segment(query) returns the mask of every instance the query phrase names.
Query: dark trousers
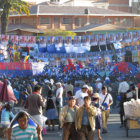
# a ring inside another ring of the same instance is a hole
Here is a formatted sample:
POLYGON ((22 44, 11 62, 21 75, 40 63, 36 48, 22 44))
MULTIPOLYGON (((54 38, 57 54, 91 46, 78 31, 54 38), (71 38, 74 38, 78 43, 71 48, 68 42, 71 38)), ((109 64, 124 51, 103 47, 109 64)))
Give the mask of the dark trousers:
POLYGON ((77 140, 78 136, 78 134, 75 128, 75 123, 65 123, 63 127, 63 136, 62 140, 77 140))
POLYGON ((82 125, 81 129, 79 131, 79 136, 80 136, 79 140, 94 140, 94 132, 88 124, 88 126, 84 125, 82 125))

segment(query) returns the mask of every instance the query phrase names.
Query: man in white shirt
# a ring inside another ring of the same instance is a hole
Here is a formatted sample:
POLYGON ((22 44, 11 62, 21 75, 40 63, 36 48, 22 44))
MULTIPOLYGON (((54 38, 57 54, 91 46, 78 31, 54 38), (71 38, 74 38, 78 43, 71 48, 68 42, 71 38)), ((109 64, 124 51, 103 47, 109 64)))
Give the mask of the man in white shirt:
POLYGON ((84 103, 84 97, 89 95, 88 94, 87 92, 88 90, 88 85, 83 85, 83 87, 79 90, 76 92, 75 96, 77 103, 78 106, 82 106, 84 103))
POLYGON ((107 89, 104 85, 102 88, 102 93, 100 95, 100 105, 104 106, 103 107, 102 112, 102 129, 103 129, 102 133, 107 133, 107 121, 109 117, 110 111, 110 107, 113 103, 113 100, 111 94, 107 93, 107 89))
POLYGON ((120 116, 121 124, 120 128, 123 127, 124 123, 124 110, 123 103, 125 102, 126 98, 126 94, 130 87, 129 88, 129 84, 125 81, 125 78, 124 80, 121 76, 119 79, 120 84, 119 82, 118 96, 119 94, 121 96, 120 107, 120 116))
POLYGON ((59 103, 58 107, 62 108, 63 104, 63 88, 61 83, 59 82, 57 83, 56 84, 56 90, 57 88, 56 93, 56 99, 59 103))
POLYGON ((118 94, 120 95, 126 93, 129 89, 129 85, 125 80, 124 78, 124 81, 122 77, 120 77, 119 81, 120 81, 119 85, 118 94))

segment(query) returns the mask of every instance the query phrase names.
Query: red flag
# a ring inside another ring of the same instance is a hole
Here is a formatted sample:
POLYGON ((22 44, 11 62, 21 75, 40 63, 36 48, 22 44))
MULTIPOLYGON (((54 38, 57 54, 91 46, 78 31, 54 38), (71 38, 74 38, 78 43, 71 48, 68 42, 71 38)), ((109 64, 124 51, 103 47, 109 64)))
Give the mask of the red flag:
POLYGON ((72 63, 70 59, 68 59, 69 67, 70 65, 71 69, 75 70, 76 72, 76 69, 72 63))
POLYGON ((79 68, 81 68, 82 70, 83 67, 81 63, 81 61, 78 62, 79 68))

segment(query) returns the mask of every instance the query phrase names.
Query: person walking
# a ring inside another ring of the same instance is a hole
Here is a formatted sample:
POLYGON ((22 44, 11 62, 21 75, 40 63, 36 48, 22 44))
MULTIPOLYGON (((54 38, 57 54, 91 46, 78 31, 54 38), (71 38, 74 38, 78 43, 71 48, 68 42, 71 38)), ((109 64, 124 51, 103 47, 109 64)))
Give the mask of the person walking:
POLYGON ((45 107, 46 103, 46 99, 44 98, 42 98, 41 93, 41 88, 42 90, 41 86, 37 85, 36 85, 34 89, 34 92, 28 96, 26 104, 28 111, 28 112, 37 122, 42 128, 43 126, 42 111, 42 107, 45 107))
POLYGON ((76 119, 77 123, 77 129, 79 133, 79 139, 82 140, 92 140, 94 139, 95 123, 95 116, 97 115, 97 111, 95 107, 91 105, 91 98, 89 96, 85 96, 84 99, 84 105, 81 106, 77 111, 76 119))
POLYGON ((103 129, 102 133, 107 133, 107 122, 109 117, 110 111, 110 106, 113 104, 113 100, 111 94, 107 93, 107 89, 104 85, 102 88, 102 93, 100 95, 100 105, 102 105, 101 109, 102 111, 102 131, 103 129))
POLYGON ((76 129, 76 113, 78 109, 78 106, 74 105, 76 104, 76 100, 74 96, 70 96, 72 97, 69 97, 68 103, 69 104, 63 107, 61 112, 60 113, 59 118, 61 126, 63 129, 63 135, 62 140, 77 140, 78 136, 77 138, 78 135, 76 129))

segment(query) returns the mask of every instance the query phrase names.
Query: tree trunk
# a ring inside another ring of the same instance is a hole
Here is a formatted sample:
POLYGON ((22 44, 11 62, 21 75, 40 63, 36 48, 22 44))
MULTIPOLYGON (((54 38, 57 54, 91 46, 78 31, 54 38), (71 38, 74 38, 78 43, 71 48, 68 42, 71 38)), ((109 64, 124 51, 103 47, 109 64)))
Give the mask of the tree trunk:
POLYGON ((8 23, 9 13, 9 9, 4 9, 1 16, 1 34, 6 34, 7 32, 8 23))

